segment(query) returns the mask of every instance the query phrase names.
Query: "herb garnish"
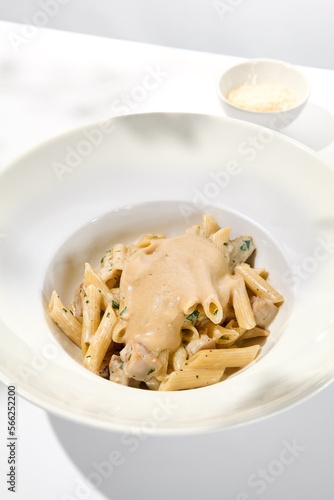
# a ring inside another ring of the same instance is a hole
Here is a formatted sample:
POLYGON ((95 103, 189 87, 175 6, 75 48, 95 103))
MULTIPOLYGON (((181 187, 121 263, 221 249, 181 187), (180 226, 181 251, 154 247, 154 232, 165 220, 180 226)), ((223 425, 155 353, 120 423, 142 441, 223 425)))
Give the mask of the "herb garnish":
POLYGON ((122 370, 123 370, 123 367, 124 363, 123 361, 119 368, 122 370))
POLYGON ((224 335, 219 338, 222 340, 229 340, 229 337, 224 335))
POLYGON ((120 312, 120 316, 124 316, 122 315, 125 314, 127 310, 127 306, 120 312))
POLYGON ((213 314, 216 316, 218 312, 218 309, 216 309, 213 314))
POLYGON ((112 300, 112 308, 115 309, 119 309, 119 305, 116 301, 112 300))
POLYGON ((155 371, 155 368, 151 368, 148 372, 147 375, 149 375, 155 371))
POLYGON ((240 250, 244 251, 249 250, 250 246, 250 240, 243 240, 243 243, 241 247, 240 246, 240 250))
POLYGON ((200 311, 196 310, 186 318, 188 320, 194 324, 198 318, 199 316, 199 312, 200 311))
POLYGON ((67 312, 67 311, 64 307, 63 310, 66 314, 67 312))

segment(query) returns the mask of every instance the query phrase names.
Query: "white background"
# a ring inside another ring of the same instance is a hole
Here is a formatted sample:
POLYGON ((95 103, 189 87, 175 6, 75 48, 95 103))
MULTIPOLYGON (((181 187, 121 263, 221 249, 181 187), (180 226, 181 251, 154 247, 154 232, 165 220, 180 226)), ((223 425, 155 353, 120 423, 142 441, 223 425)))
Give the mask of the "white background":
MULTIPOLYGON (((59 0, 62 7, 49 18, 48 27, 117 38, 245 57, 267 57, 281 59, 297 64, 334 69, 334 5, 333 0, 91 0, 59 0)), ((9 0, 0 2, 0 19, 11 21, 35 24, 35 14, 43 7, 58 0, 9 0)))
MULTIPOLYGON (((9 41, 10 32, 22 35, 22 26, 0 23, 0 167, 26 149, 68 128, 108 116, 113 103, 141 83, 147 65, 158 65, 169 74, 156 91, 143 102, 136 104, 134 111, 173 110, 223 114, 215 92, 217 80, 221 72, 237 60, 226 55, 273 57, 305 65, 302 69, 312 83, 312 96, 303 114, 283 133, 313 148, 334 165, 334 71, 314 69, 310 66, 334 69, 333 58, 334 37, 332 3, 301 0, 279 2, 252 0, 223 2, 231 8, 221 20, 210 1, 102 1, 70 0, 53 18, 49 17, 47 27, 78 31, 214 52, 221 55, 203 54, 44 30, 39 31, 16 51, 9 41)), ((19 398, 17 426, 18 438, 17 452, 18 462, 17 494, 6 491, 5 476, 7 469, 6 428, 6 387, 0 384, 0 498, 22 500, 78 500, 82 499, 193 500, 208 498, 215 500, 333 500, 334 482, 334 435, 333 431, 334 389, 333 384, 309 400, 269 419, 226 432, 194 437, 158 438, 139 436, 135 443, 124 442, 124 436, 95 430, 60 419, 19 398), (96 489, 87 482, 98 465, 102 468, 113 451, 118 451, 124 460, 103 478, 96 489), (297 445, 296 457, 283 450, 297 445), (288 464, 281 461, 284 457, 290 459, 288 464), (258 482, 263 473, 268 478, 258 482)), ((23 22, 32 21, 44 2, 13 1, 0 3, 0 18, 23 22)))

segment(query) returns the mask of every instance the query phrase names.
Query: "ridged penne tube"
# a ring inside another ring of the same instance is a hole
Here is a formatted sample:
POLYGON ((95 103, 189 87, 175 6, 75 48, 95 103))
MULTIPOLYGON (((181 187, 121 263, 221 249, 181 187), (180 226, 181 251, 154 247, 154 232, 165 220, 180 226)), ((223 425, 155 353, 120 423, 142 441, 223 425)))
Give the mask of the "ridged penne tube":
POLYGON ((51 296, 50 301, 48 307, 48 312, 50 316, 56 325, 65 333, 68 338, 74 342, 77 346, 81 347, 81 341, 82 329, 81 322, 72 314, 70 310, 65 308, 56 291, 54 290, 51 296))
POLYGON ((147 247, 156 239, 164 239, 165 237, 165 235, 161 233, 158 233, 154 234, 148 234, 144 236, 135 244, 136 248, 143 248, 147 247))
POLYGON ((236 276, 232 291, 232 300, 233 306, 238 324, 242 328, 248 330, 255 327, 256 323, 253 312, 247 292, 243 278, 240 276, 236 276))
POLYGON ((123 270, 126 262, 128 258, 128 250, 126 246, 122 244, 118 244, 113 247, 111 252, 103 257, 101 261, 101 278, 107 283, 110 288, 113 288, 117 284, 123 270))
POLYGON ((186 317, 192 314, 197 308, 198 303, 198 299, 196 298, 190 298, 182 304, 183 313, 184 313, 186 317))
POLYGON ((265 268, 252 268, 254 272, 255 272, 261 276, 263 277, 263 274, 264 276, 267 272, 265 268))
POLYGON ((214 369, 215 368, 205 369, 194 369, 190 368, 185 370, 175 371, 168 375, 168 376, 161 384, 158 391, 170 391, 190 389, 198 388, 214 384, 220 381, 224 372, 224 368, 214 369))
POLYGON ((236 341, 240 337, 239 333, 235 330, 226 328, 215 324, 209 323, 205 328, 208 336, 215 339, 217 344, 224 345, 230 345, 236 341))
POLYGON ((186 233, 195 234, 199 234, 200 230, 200 225, 193 225, 195 226, 188 227, 185 232, 186 233))
POLYGON ((202 350, 194 355, 187 361, 188 367, 195 368, 215 368, 228 367, 241 368, 252 362, 255 358, 260 348, 259 344, 254 346, 239 348, 216 349, 208 350, 202 350))
POLYGON ((124 341, 124 337, 126 329, 126 322, 120 319, 119 319, 113 331, 113 335, 112 338, 114 342, 119 343, 123 343, 124 341))
POLYGON ((98 327, 100 322, 100 310, 101 294, 98 290, 94 285, 89 285, 86 289, 83 299, 83 312, 82 333, 81 346, 83 355, 85 355, 89 345, 90 339, 94 334, 98 327))
POLYGON ((256 326, 252 329, 251 330, 247 330, 242 334, 241 339, 242 340, 259 337, 266 337, 270 335, 270 331, 256 326))
POLYGON ((218 297, 212 295, 212 296, 207 297, 204 301, 202 305, 205 313, 209 320, 216 324, 218 324, 222 322, 223 318, 223 310, 221 305, 218 299, 218 297))
POLYGON ((157 391, 158 390, 161 383, 157 378, 153 377, 150 378, 150 379, 145 382, 148 389, 157 391))
POLYGON ((213 217, 207 214, 203 214, 202 216, 202 220, 199 233, 202 236, 209 238, 213 233, 217 232, 218 227, 217 223, 213 217))
POLYGON ((229 240, 230 237, 231 227, 226 227, 220 229, 214 233, 210 236, 210 239, 217 249, 222 252, 226 252, 227 250, 226 245, 229 240))
POLYGON ((240 336, 244 334, 243 333, 247 330, 244 328, 240 328, 237 321, 235 319, 231 319, 225 326, 225 328, 234 330, 238 332, 240 336))
POLYGON ((89 370, 95 373, 99 368, 112 342, 112 333, 115 326, 118 320, 112 307, 108 305, 99 326, 97 330, 90 340, 90 344, 85 356, 84 361, 89 370))
POLYGON ((91 284, 95 286, 99 290, 101 290, 101 309, 105 310, 110 302, 111 304, 113 300, 118 303, 119 299, 102 280, 100 276, 96 272, 89 263, 86 263, 84 273, 84 285, 86 288, 91 284))
POLYGON ((173 369, 177 371, 183 368, 188 356, 187 352, 184 346, 181 345, 171 356, 171 365, 173 369))
POLYGON ((238 265, 235 269, 235 273, 243 277, 247 285, 255 294, 261 298, 265 298, 271 300, 274 304, 284 302, 284 297, 246 263, 238 265))
POLYGON ((165 376, 166 377, 169 359, 169 351, 168 349, 164 349, 159 353, 158 357, 162 365, 161 369, 157 372, 155 378, 160 381, 164 380, 165 376))
POLYGON ((199 333, 197 329, 197 328, 192 325, 187 325, 189 326, 183 327, 181 332, 183 340, 189 342, 193 340, 198 340, 199 338, 199 333))

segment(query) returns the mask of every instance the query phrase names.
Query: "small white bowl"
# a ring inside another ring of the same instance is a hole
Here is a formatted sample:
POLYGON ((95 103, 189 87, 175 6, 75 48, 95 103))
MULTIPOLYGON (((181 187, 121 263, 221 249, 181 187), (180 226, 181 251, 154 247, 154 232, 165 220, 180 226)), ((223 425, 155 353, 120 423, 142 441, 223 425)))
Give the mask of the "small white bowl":
POLYGON ((300 113, 304 107, 309 97, 311 89, 308 80, 301 72, 291 65, 280 61, 265 59, 254 59, 243 62, 231 67, 223 73, 220 79, 218 87, 218 95, 224 111, 230 117, 247 121, 276 130, 280 130, 290 124, 300 113), (238 107, 227 100, 228 92, 244 84, 263 84, 278 85, 289 88, 297 97, 297 104, 289 109, 278 111, 261 112, 248 110, 238 107))

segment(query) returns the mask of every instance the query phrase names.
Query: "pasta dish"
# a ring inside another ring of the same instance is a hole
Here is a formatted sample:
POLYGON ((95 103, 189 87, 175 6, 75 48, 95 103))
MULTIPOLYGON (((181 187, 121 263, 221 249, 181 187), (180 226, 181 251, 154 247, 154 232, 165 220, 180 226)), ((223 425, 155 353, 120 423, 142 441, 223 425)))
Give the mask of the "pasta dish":
POLYGON ((201 223, 187 229, 183 235, 167 238, 162 234, 146 234, 137 243, 127 246, 117 243, 102 256, 99 271, 86 262, 82 282, 77 289, 70 308, 65 307, 55 290, 52 294, 48 309, 49 315, 59 328, 81 349, 85 366, 91 371, 114 382, 129 386, 165 391, 199 388, 219 382, 237 369, 243 368, 256 358, 261 348, 261 343, 269 334, 268 327, 275 317, 285 298, 267 282, 268 274, 264 268, 253 268, 248 262, 256 249, 251 236, 242 236, 230 240, 231 227, 219 228, 213 217, 204 213, 201 223))

